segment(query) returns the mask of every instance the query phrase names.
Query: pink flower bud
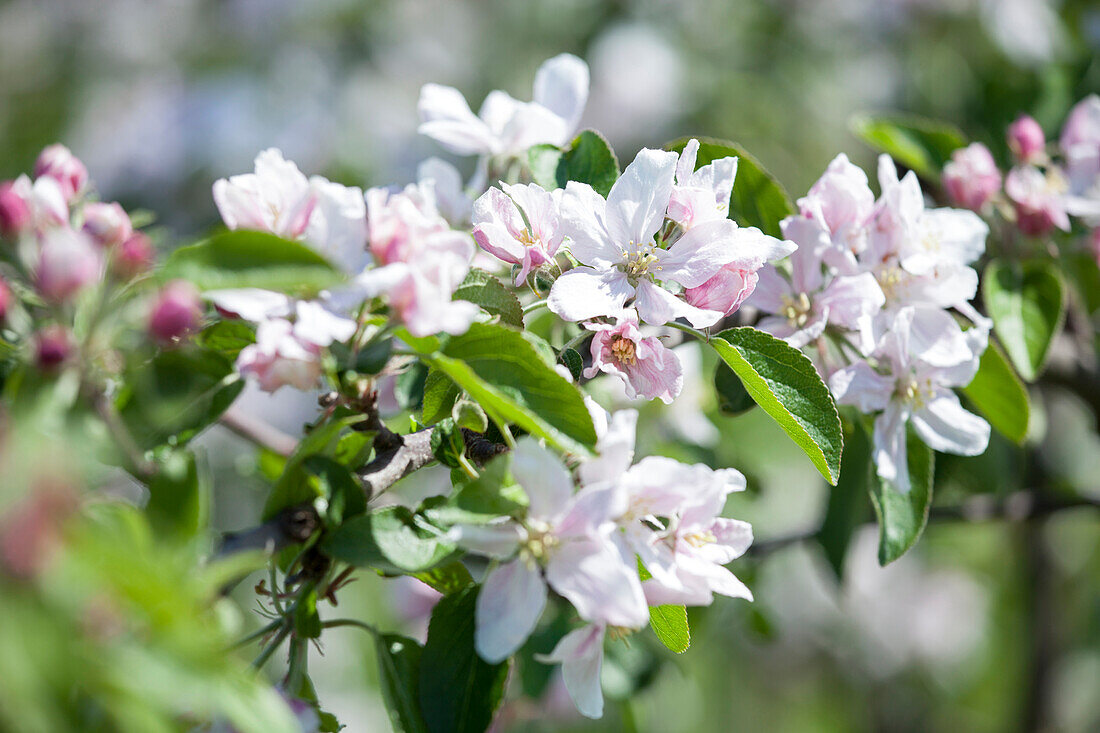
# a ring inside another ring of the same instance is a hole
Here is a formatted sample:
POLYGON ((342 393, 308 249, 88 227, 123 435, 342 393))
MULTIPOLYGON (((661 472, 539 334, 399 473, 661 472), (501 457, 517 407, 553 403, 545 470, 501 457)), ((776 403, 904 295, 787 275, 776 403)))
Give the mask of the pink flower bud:
POLYGON ((1005 192, 1014 204, 1017 217, 1017 225, 1022 233, 1032 236, 1046 235, 1056 227, 1064 231, 1070 231, 1071 225, 1066 209, 1065 194, 1068 185, 1062 172, 1054 167, 1048 169, 1046 173, 1033 166, 1012 168, 1005 180, 1005 192))
POLYGON ((955 204, 979 212, 985 205, 1001 188, 1002 176, 988 148, 980 143, 974 143, 967 147, 955 150, 949 163, 943 169, 943 184, 949 196, 955 204))
POLYGON ((1100 227, 1092 230, 1090 234, 1090 250, 1094 258, 1097 262, 1098 266, 1100 266, 1100 227))
POLYGON ((1046 143, 1044 132, 1038 122, 1033 118, 1027 115, 1021 115, 1016 121, 1009 126, 1007 133, 1008 144, 1014 155, 1022 162, 1034 162, 1042 158, 1046 143))
POLYGON ((69 331, 64 327, 59 325, 46 327, 35 336, 35 347, 36 363, 42 370, 53 370, 62 364, 71 355, 72 347, 69 331))
POLYGON ((71 202, 84 188, 87 182, 88 174, 84 165, 66 146, 59 144, 55 144, 47 147, 41 152, 36 162, 34 172, 36 178, 46 176, 56 179, 60 185, 66 201, 71 202))
POLYGON ((31 220, 31 210, 27 203, 17 191, 13 181, 5 181, 0 184, 0 236, 13 237, 21 233, 31 220))
POLYGON ((122 242, 115 252, 112 264, 113 270, 121 279, 128 280, 151 269, 154 261, 154 249, 151 241, 147 235, 139 231, 134 233, 122 242))
POLYGON ((102 266, 100 255, 95 246, 84 234, 67 229, 55 229, 46 233, 41 245, 35 279, 36 288, 43 297, 52 302, 63 302, 69 300, 80 290, 98 280, 101 276, 102 266))
POLYGON ((755 271, 741 268, 729 263, 702 285, 684 290, 685 300, 691 305, 699 308, 721 312, 728 315, 736 310, 753 293, 759 278, 755 271))
POLYGON ((149 322, 149 332, 157 340, 163 343, 171 342, 184 337, 198 328, 203 312, 202 303, 198 290, 189 282, 182 280, 176 280, 167 284, 159 295, 151 310, 149 322))
POLYGON ((11 303, 12 297, 10 289, 4 281, 0 278, 0 321, 4 321, 11 303))
POLYGON ((83 211, 84 220, 83 231, 91 237, 96 243, 105 248, 113 247, 120 244, 130 237, 133 232, 130 219, 119 203, 90 202, 84 206, 83 211))

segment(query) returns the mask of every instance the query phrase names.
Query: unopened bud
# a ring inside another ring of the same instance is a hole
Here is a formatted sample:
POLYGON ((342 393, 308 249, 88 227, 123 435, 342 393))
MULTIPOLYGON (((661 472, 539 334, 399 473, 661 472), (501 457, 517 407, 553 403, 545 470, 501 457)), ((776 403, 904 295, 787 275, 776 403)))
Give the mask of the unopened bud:
POLYGON ((1045 150, 1046 141, 1044 132, 1038 122, 1033 118, 1027 115, 1021 115, 1016 121, 1009 126, 1007 133, 1008 144, 1014 155, 1022 162, 1035 162, 1041 159, 1045 150))
POLYGON ((10 289, 4 281, 0 278, 0 322, 5 319, 13 297, 10 289))
POLYGON ((151 241, 147 235, 139 231, 134 233, 122 242, 114 253, 112 265, 114 271, 122 280, 128 280, 151 269, 154 259, 154 249, 151 241))
POLYGON ((35 336, 35 356, 37 366, 44 370, 51 370, 55 369, 68 359, 72 351, 72 345, 69 332, 65 327, 58 325, 46 327, 35 336))
POLYGON ((84 221, 82 230, 87 234, 101 247, 110 248, 120 244, 129 238, 133 234, 130 219, 119 203, 90 202, 84 206, 83 211, 84 221))
POLYGON ((1001 188, 1002 176, 988 148, 980 143, 974 143, 969 146, 955 150, 950 161, 943 169, 943 185, 952 201, 956 204, 975 211, 980 211, 985 205, 1001 188))
POLYGON ((30 208, 25 200, 16 190, 13 181, 5 181, 0 184, 0 236, 13 237, 21 233, 29 223, 31 218, 30 208))
POLYGON ((163 343, 168 343, 183 337, 196 330, 200 322, 203 310, 200 295, 195 286, 185 280, 176 280, 167 284, 159 295, 151 311, 149 323, 149 332, 157 340, 163 343))
POLYGON ((55 144, 47 147, 41 152, 36 162, 34 172, 36 178, 47 176, 57 180, 60 185, 66 201, 71 202, 78 194, 82 192, 87 182, 88 174, 84 165, 66 146, 59 144, 55 144))
POLYGON ((101 274, 102 263, 99 252, 84 234, 67 229, 55 229, 44 235, 40 250, 38 263, 35 273, 35 284, 39 293, 49 301, 59 303, 69 300, 85 287, 98 280, 101 274))

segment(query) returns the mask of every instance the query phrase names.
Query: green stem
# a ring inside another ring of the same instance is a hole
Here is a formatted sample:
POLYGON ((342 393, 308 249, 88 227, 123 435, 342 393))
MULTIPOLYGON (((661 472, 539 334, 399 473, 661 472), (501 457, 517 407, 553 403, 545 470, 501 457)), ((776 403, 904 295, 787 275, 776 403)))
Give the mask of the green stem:
POLYGON ((378 629, 366 623, 353 619, 336 619, 322 622, 322 628, 346 627, 348 626, 360 628, 369 632, 375 635, 379 635, 378 629))
POLYGON ((524 315, 544 307, 548 306, 547 299, 543 298, 544 299, 537 300, 523 307, 522 312, 524 315))
POLYGON ((682 331, 704 342, 710 342, 710 335, 707 333, 684 324, 673 321, 671 321, 663 325, 682 331))
POLYGON ((290 633, 292 624, 288 622, 281 628, 276 636, 268 646, 263 649, 253 662, 251 666, 258 670, 262 669, 265 664, 280 646, 290 633))
POLYGON ((282 617, 253 632, 235 642, 231 648, 239 648, 267 635, 281 626, 286 622, 282 617))
POLYGON ((562 352, 572 348, 574 349, 594 334, 594 332, 586 330, 582 330, 578 335, 571 339, 560 348, 562 352))
POLYGON ((457 460, 464 473, 470 478, 476 480, 479 476, 479 474, 475 467, 471 464, 464 453, 457 456, 457 460))

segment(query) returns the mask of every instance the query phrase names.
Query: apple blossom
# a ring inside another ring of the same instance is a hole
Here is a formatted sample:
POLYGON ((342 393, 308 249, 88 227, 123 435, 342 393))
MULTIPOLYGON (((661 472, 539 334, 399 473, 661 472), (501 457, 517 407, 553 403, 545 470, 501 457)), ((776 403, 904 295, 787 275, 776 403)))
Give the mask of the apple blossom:
POLYGON ((614 375, 623 380, 629 398, 660 399, 668 405, 680 394, 684 378, 681 366, 675 353, 654 336, 643 337, 634 313, 626 311, 616 317, 616 324, 591 322, 584 324, 584 328, 595 332, 591 344, 592 365, 584 371, 584 376, 589 379, 601 372, 614 375))
POLYGON ((524 152, 533 145, 547 143, 560 146, 565 144, 576 129, 587 100, 589 81, 588 66, 573 55, 563 54, 546 61, 537 72, 534 85, 534 101, 527 103, 515 99, 503 91, 493 91, 486 97, 478 115, 474 115, 462 94, 452 87, 426 83, 421 90, 418 109, 421 122, 419 132, 435 140, 452 152, 460 155, 511 156, 524 152))
POLYGON ((47 300, 57 303, 68 301, 78 292, 98 280, 102 273, 102 257, 87 235, 65 228, 48 230, 42 239, 34 272, 36 289, 47 300))
POLYGON ((17 193, 14 181, 0 182, 0 236, 13 237, 21 233, 31 220, 31 210, 24 198, 17 193))
POLYGON ((203 312, 201 299, 197 288, 186 280, 175 280, 168 283, 159 294, 150 312, 148 330, 155 339, 163 343, 169 343, 185 336, 197 329, 203 312))
POLYGON ((570 181, 561 202, 561 214, 572 255, 583 264, 556 279, 548 300, 549 309, 566 320, 577 321, 614 314, 632 301, 641 319, 656 326, 683 317, 697 327, 713 326, 725 312, 698 308, 661 286, 667 282, 683 289, 701 287, 727 263, 740 262, 753 269, 792 252, 793 245, 760 234, 756 229, 741 229, 729 219, 713 220, 692 227, 670 244, 653 239, 662 226, 671 196, 678 157, 673 153, 643 149, 617 180, 605 200, 588 185, 570 181))
POLYGON ((12 183, 11 192, 23 200, 30 214, 29 227, 39 234, 51 228, 69 224, 69 208, 60 183, 54 178, 47 176, 41 177, 32 182, 26 175, 21 175, 12 183))
POLYGON ((867 247, 868 223, 874 213, 875 198, 869 186, 866 173, 850 162, 846 155, 840 154, 830 162, 823 175, 811 186, 806 196, 797 201, 800 216, 815 221, 820 228, 821 243, 829 245, 823 249, 823 259, 828 263, 839 268, 847 275, 854 269, 854 259, 867 247))
POLYGON ((946 164, 943 171, 943 185, 953 202, 965 208, 978 212, 1001 190, 1002 176, 988 148, 980 143, 974 143, 965 148, 961 148, 953 152, 951 161, 946 164))
POLYGON ((723 220, 729 217, 729 206, 737 170, 737 157, 722 158, 695 169, 700 142, 694 138, 689 140, 680 154, 676 168, 675 181, 667 208, 667 217, 687 230, 698 224, 716 220, 723 220))
POLYGON ((536 184, 512 185, 502 183, 500 188, 490 188, 473 204, 473 237, 481 248, 500 259, 520 266, 515 278, 515 286, 521 286, 530 272, 552 261, 562 243, 563 233, 558 212, 557 196, 546 191, 536 184))
POLYGON ((103 248, 110 248, 120 244, 130 237, 133 232, 130 218, 119 203, 89 202, 82 208, 83 224, 81 229, 103 248))
POLYGON ((588 718, 597 719, 603 716, 603 698, 600 678, 603 656, 603 644, 607 627, 597 624, 589 624, 567 633, 548 655, 536 654, 535 659, 546 664, 561 664, 563 680, 567 691, 578 711, 588 718))
POLYGON ((321 375, 320 347, 297 336, 294 325, 282 318, 273 318, 259 323, 256 334, 256 342, 242 349, 237 360, 237 368, 244 377, 255 378, 262 391, 273 392, 288 384, 299 390, 308 390, 317 386, 321 375))
POLYGON ((1023 163, 1032 163, 1041 162, 1045 157, 1046 138, 1042 128, 1034 118, 1028 115, 1021 115, 1010 125, 1007 131, 1007 141, 1010 149, 1017 160, 1023 163))
POLYGON ((1005 180, 1005 192, 1015 205, 1019 229, 1026 234, 1036 236, 1047 234, 1056 227, 1064 231, 1069 231, 1071 227, 1066 205, 1066 195, 1069 189, 1069 182, 1060 169, 1053 167, 1044 172, 1033 166, 1012 168, 1005 180))
POLYGON ((35 164, 34 175, 36 179, 47 177, 54 179, 58 182, 65 201, 70 203, 79 194, 83 192, 88 180, 88 173, 83 163, 66 147, 60 144, 53 144, 43 149, 39 155, 35 164))
POLYGON ((255 288, 207 291, 205 295, 219 311, 226 315, 262 324, 268 320, 293 320, 293 336, 301 341, 320 347, 325 347, 337 341, 345 341, 355 333, 357 327, 355 321, 332 311, 326 304, 318 301, 303 301, 293 299, 281 293, 255 288))
POLYGON ((863 413, 878 413, 874 423, 874 460, 880 477, 907 494, 910 488, 907 465, 906 432, 910 424, 921 439, 934 450, 968 456, 982 454, 988 443, 991 428, 986 421, 964 409, 951 388, 967 386, 975 375, 981 355, 986 348, 987 334, 983 329, 973 328, 965 332, 945 310, 905 307, 899 310, 869 361, 859 361, 834 373, 828 381, 838 403, 855 405, 863 413))
POLYGON ((684 298, 690 305, 705 310, 718 311, 727 316, 737 310, 754 291, 758 283, 759 276, 757 271, 741 266, 740 263, 730 263, 722 267, 715 275, 698 287, 684 289, 684 298))
POLYGON ((1060 146, 1067 157, 1072 157, 1078 148, 1094 149, 1100 146, 1100 96, 1093 93, 1076 104, 1067 117, 1062 130, 1059 142, 1060 146))
POLYGON ((469 223, 473 202, 466 192, 460 172, 453 165, 435 156, 421 162, 417 169, 417 182, 422 187, 429 188, 433 192, 436 207, 441 216, 452 226, 460 227, 469 223))

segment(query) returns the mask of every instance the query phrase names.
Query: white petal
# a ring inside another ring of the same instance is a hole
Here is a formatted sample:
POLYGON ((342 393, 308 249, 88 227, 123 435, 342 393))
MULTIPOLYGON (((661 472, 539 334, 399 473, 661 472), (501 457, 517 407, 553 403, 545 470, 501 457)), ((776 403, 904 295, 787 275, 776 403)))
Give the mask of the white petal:
POLYGON ((219 309, 248 321, 259 322, 275 317, 290 315, 292 300, 284 294, 257 288, 242 288, 240 289, 214 290, 204 293, 204 297, 208 298, 219 309))
POLYGON ((600 679, 603 654, 604 626, 590 625, 571 632, 561 639, 549 655, 536 655, 537 660, 546 663, 561 663, 563 678, 568 693, 581 714, 594 719, 602 717, 603 701, 600 679))
POLYGON ((548 60, 541 65, 535 77, 533 100, 565 120, 570 133, 576 129, 586 104, 589 90, 589 70, 587 64, 575 56, 568 54, 561 54, 548 60))
POLYGON ((546 604, 546 586, 536 566, 530 566, 521 558, 495 568, 486 578, 478 595, 476 609, 475 649, 480 657, 490 663, 497 663, 506 659, 519 649, 534 629, 546 604))
POLYGON ((685 318, 696 328, 708 327, 720 320, 724 314, 720 311, 706 310, 693 306, 665 289, 647 280, 643 280, 637 287, 635 304, 640 318, 651 325, 661 325, 680 318, 685 318))
POLYGON ((427 84, 422 87, 418 107, 421 123, 418 132, 436 140, 446 148, 459 155, 488 154, 493 152, 496 140, 486 123, 473 114, 463 96, 457 89, 436 84, 427 84))
POLYGON ((838 403, 856 405, 861 412, 866 413, 884 409, 889 402, 895 387, 895 379, 878 374, 865 362, 861 361, 837 371, 829 378, 829 385, 838 403))
POLYGON ((548 300, 548 309, 567 321, 579 321, 600 316, 610 315, 619 312, 628 298, 634 294, 634 289, 627 280, 625 273, 615 270, 599 271, 590 267, 577 267, 558 278, 552 287, 548 300))
POLYGON ((873 437, 874 449, 874 458, 878 475, 883 479, 892 483, 902 494, 909 493, 910 487, 907 459, 906 430, 908 412, 892 401, 875 420, 873 437))
POLYGON ((294 325, 294 334, 298 338, 321 347, 328 346, 334 342, 342 342, 350 338, 357 331, 357 324, 355 320, 339 316, 329 311, 317 302, 306 301, 297 303, 296 308, 296 321, 294 325))
POLYGON ((663 222, 671 194, 678 156, 671 152, 643 149, 614 184, 607 198, 607 227, 614 240, 623 245, 632 242, 639 244, 649 243, 663 222))
POLYGON ((514 521, 506 520, 484 525, 456 525, 447 532, 448 540, 470 551, 487 557, 506 558, 514 554, 519 543, 525 540, 526 534, 514 521))
POLYGON ((586 265, 607 268, 621 261, 623 256, 622 246, 626 242, 614 242, 606 224, 606 202, 592 187, 587 184, 569 181, 559 204, 562 226, 570 241, 568 248, 575 258, 586 265))
POLYGON ((983 419, 969 412, 962 407, 957 396, 952 392, 945 390, 914 413, 911 419, 916 432, 927 445, 937 451, 969 456, 978 455, 985 451, 990 435, 990 425, 983 419))
POLYGON ((601 434, 597 431, 599 438, 597 444, 598 456, 582 463, 578 470, 583 484, 588 485, 603 481, 614 481, 623 475, 633 462, 638 411, 630 409, 616 411, 606 422, 606 432, 601 434))
POLYGON ((563 543, 553 551, 546 568, 546 580, 553 589, 572 603, 580 616, 585 620, 632 628, 640 628, 648 622, 649 614, 636 569, 627 565, 620 553, 609 541, 600 538, 585 540, 575 539, 563 543))
POLYGON ((559 457, 530 437, 524 437, 518 441, 514 451, 511 470, 514 478, 524 490, 530 501, 528 514, 536 519, 549 520, 563 514, 573 494, 573 482, 559 457))

